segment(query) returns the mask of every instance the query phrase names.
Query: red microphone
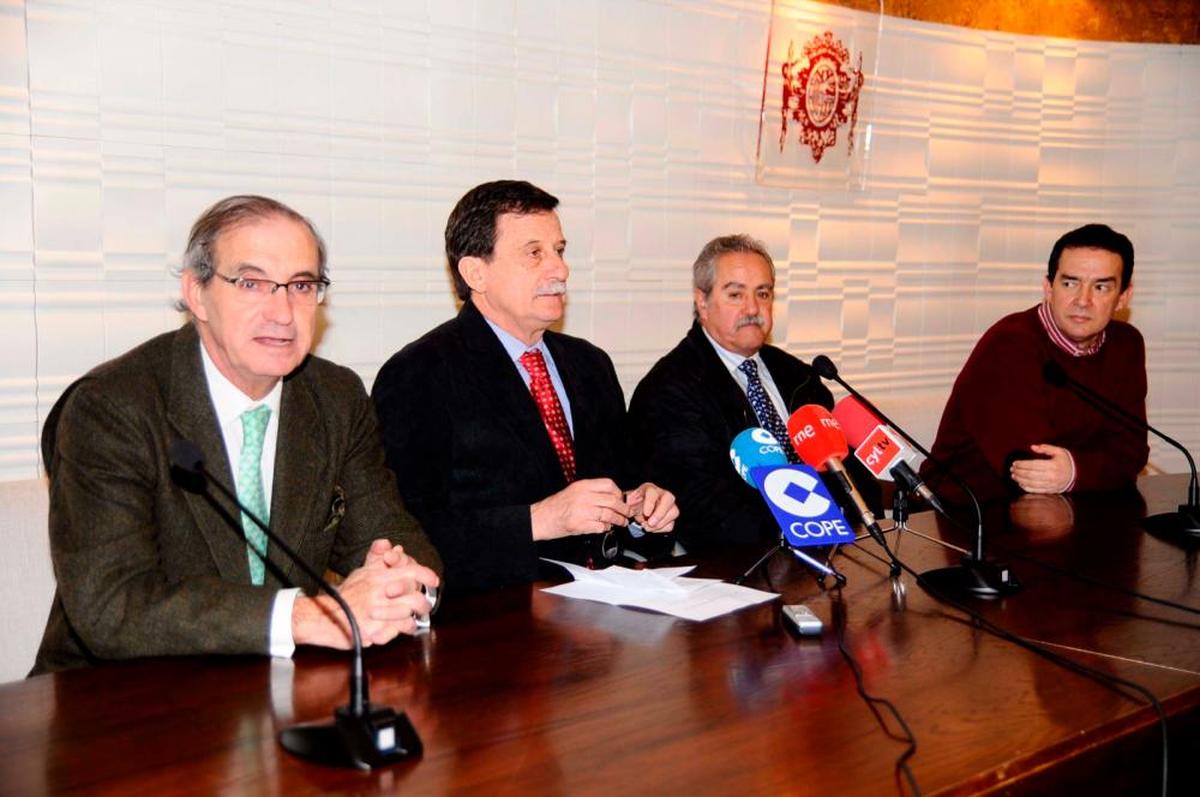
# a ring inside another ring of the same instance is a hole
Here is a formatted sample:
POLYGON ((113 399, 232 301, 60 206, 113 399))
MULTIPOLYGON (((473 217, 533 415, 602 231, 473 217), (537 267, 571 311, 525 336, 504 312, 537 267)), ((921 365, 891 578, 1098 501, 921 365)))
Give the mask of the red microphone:
POLYGON ((912 466, 916 458, 915 453, 892 427, 886 424, 851 394, 839 400, 832 413, 845 431, 848 442, 855 447, 855 457, 879 479, 893 480, 899 483, 904 490, 916 493, 938 512, 946 515, 946 510, 939 499, 924 482, 912 466))
POLYGON ((835 475, 854 504, 864 524, 873 537, 886 549, 881 530, 875 518, 845 469, 843 462, 849 451, 846 438, 838 421, 821 405, 809 404, 801 407, 792 414, 787 423, 788 433, 796 453, 805 463, 819 471, 830 471, 835 475))
POLYGON ((848 454, 847 440, 838 421, 821 405, 809 404, 800 407, 792 414, 787 423, 789 437, 798 456, 807 464, 822 472, 831 469, 831 462, 835 462, 839 465, 848 454))

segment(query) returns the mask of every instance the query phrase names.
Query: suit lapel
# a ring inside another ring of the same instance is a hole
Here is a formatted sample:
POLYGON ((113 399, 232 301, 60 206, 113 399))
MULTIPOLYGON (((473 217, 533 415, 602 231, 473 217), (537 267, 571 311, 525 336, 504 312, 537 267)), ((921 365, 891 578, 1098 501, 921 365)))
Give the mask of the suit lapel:
MULTIPOLYGON (((168 422, 179 437, 193 442, 204 454, 206 471, 232 489, 234 483, 229 466, 229 459, 203 371, 199 336, 190 322, 176 334, 173 347, 168 401, 168 422)), ((205 538, 211 555, 223 579, 239 583, 249 583, 249 571, 240 524, 235 528, 212 507, 204 495, 188 492, 186 499, 200 534, 205 538)), ((209 493, 234 521, 240 523, 240 514, 236 507, 211 488, 209 493)))
POLYGON ((686 337, 699 363, 704 383, 713 387, 712 395, 717 402, 730 428, 739 431, 745 428, 759 426, 760 424, 746 395, 720 358, 698 323, 694 323, 686 337))
MULTIPOLYGON (((477 391, 495 401, 497 410, 488 418, 490 423, 507 426, 518 441, 521 450, 528 451, 548 479, 563 482, 562 470, 537 406, 524 382, 501 343, 478 310, 468 301, 461 310, 458 319, 471 364, 469 376, 476 384, 477 391)), ((555 363, 562 375, 562 365, 556 357, 555 363)))
POLYGON ((560 337, 547 331, 544 338, 562 382, 571 410, 573 433, 578 472, 585 475, 593 470, 592 458, 598 447, 593 435, 613 432, 596 419, 595 397, 586 375, 582 371, 582 363, 569 355, 560 337))
MULTIPOLYGON (((317 431, 323 428, 320 411, 308 381, 302 378, 304 365, 284 380, 281 402, 271 505, 271 528, 295 550, 300 552, 306 536, 323 519, 319 514, 332 498, 329 491, 332 480, 325 475, 329 465, 327 452, 317 431)), ((271 557, 279 564, 285 576, 291 581, 295 565, 287 556, 271 557)))
POLYGON ((764 346, 760 351, 760 356, 785 403, 789 415, 803 404, 812 391, 804 391, 811 381, 818 379, 814 371, 808 370, 803 375, 798 371, 803 367, 796 358, 771 346, 764 346))

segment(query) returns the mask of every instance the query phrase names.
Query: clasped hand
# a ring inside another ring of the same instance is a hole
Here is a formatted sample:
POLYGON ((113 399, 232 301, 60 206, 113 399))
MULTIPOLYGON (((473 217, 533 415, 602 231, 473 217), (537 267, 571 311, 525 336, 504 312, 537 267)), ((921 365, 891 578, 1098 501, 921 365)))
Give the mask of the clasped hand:
POLYGON ((576 480, 564 489, 532 505, 530 511, 534 540, 545 540, 579 534, 602 533, 614 526, 625 526, 633 519, 649 532, 656 533, 671 531, 679 512, 672 493, 648 482, 625 495, 610 478, 576 480))
MULTIPOLYGON (((408 556, 400 545, 394 545, 386 539, 378 539, 373 542, 364 559, 363 565, 350 573, 338 590, 355 615, 364 646, 385 644, 401 633, 411 634, 416 631, 416 615, 428 615, 432 607, 422 588, 435 588, 440 583, 437 574, 408 556)), ((346 649, 352 646, 352 636, 344 614, 333 599, 325 594, 314 598, 298 597, 293 612, 293 635, 296 643, 346 649)))

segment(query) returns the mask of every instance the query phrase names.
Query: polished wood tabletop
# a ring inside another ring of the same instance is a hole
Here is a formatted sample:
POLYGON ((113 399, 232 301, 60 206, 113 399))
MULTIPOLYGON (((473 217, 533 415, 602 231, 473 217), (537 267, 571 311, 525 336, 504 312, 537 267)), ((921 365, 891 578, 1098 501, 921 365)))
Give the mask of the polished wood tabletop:
MULTIPOLYGON (((238 657, 146 660, 51 675, 0 686, 0 794, 61 792, 125 794, 403 792, 414 794, 907 794, 894 765, 906 747, 890 717, 884 727, 856 692, 854 677, 838 648, 834 614, 846 617, 845 643, 862 668, 867 690, 894 703, 917 739, 911 769, 924 794, 1154 794, 1159 786, 1161 744, 1155 712, 1135 693, 1117 691, 988 633, 964 613, 931 600, 908 574, 893 580, 868 539, 838 552, 835 562, 849 580, 840 593, 826 589, 786 555, 772 561, 768 582, 789 602, 805 602, 826 624, 821 637, 798 639, 781 624, 778 600, 702 623, 544 594, 534 585, 448 601, 429 633, 368 652, 372 699, 405 711, 425 743, 423 757, 373 772, 327 769, 295 759, 278 745, 275 734, 297 721, 325 720, 346 698, 346 656, 305 649, 292 662, 238 657)), ((1098 670, 1139 683, 1156 695, 1170 716, 1172 794, 1200 794, 1200 617, 1127 594, 1134 591, 1200 607, 1196 551, 1140 531, 1143 514, 1173 509, 1186 494, 1181 477, 1144 479, 1139 493, 1023 499, 990 515, 991 549, 1007 561, 1026 587, 1001 601, 972 603, 985 618, 1098 670)), ((887 534, 900 559, 918 571, 956 562, 959 554, 914 532, 887 534)), ((909 521, 915 532, 964 545, 963 532, 922 512, 909 521)), ((747 566, 759 551, 700 563, 697 575, 731 576, 747 566)))

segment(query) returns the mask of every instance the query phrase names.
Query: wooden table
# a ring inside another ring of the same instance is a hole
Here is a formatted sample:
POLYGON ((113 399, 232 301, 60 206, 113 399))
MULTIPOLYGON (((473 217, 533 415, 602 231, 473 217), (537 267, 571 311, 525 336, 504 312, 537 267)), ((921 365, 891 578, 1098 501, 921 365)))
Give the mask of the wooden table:
MULTIPOLYGON (((0 687, 0 792, 25 795, 64 791, 130 794, 236 792, 296 795, 336 791, 404 791, 411 794, 897 794, 894 762, 904 745, 886 735, 859 697, 830 625, 834 597, 785 557, 778 557, 770 576, 789 602, 806 602, 827 624, 822 638, 798 640, 782 627, 776 602, 703 623, 550 596, 528 586, 482 595, 445 607, 430 634, 369 652, 372 698, 406 711, 426 745, 423 759, 374 772, 327 770, 291 758, 276 742, 276 732, 294 721, 324 719, 346 698, 346 659, 332 653, 304 651, 291 663, 245 658, 150 660, 46 676, 0 687)), ((959 612, 939 606, 905 576, 900 598, 869 540, 838 555, 849 581, 841 596, 848 620, 847 643, 863 666, 868 690, 895 702, 919 741, 911 767, 924 793, 1153 794, 1157 788, 1160 750, 1154 715, 1148 707, 979 630, 959 612)), ((1136 526, 1143 513, 1171 509, 1185 494, 1179 476, 1145 480, 1138 495, 1039 500, 1016 505, 996 519, 994 540, 1027 588, 1000 602, 978 604, 989 619, 1105 671, 1140 682, 1157 694, 1171 717, 1173 794, 1200 794, 1200 624, 1193 615, 1088 583, 1016 557, 1023 554, 1128 588, 1200 607, 1196 553, 1143 534, 1136 526)), ((892 535, 901 559, 920 570, 956 561, 957 554, 911 533, 892 535)), ((927 534, 965 542, 957 531, 922 513, 910 525, 927 534)), ((750 553, 700 565, 702 574, 733 574, 755 557, 750 553)))

